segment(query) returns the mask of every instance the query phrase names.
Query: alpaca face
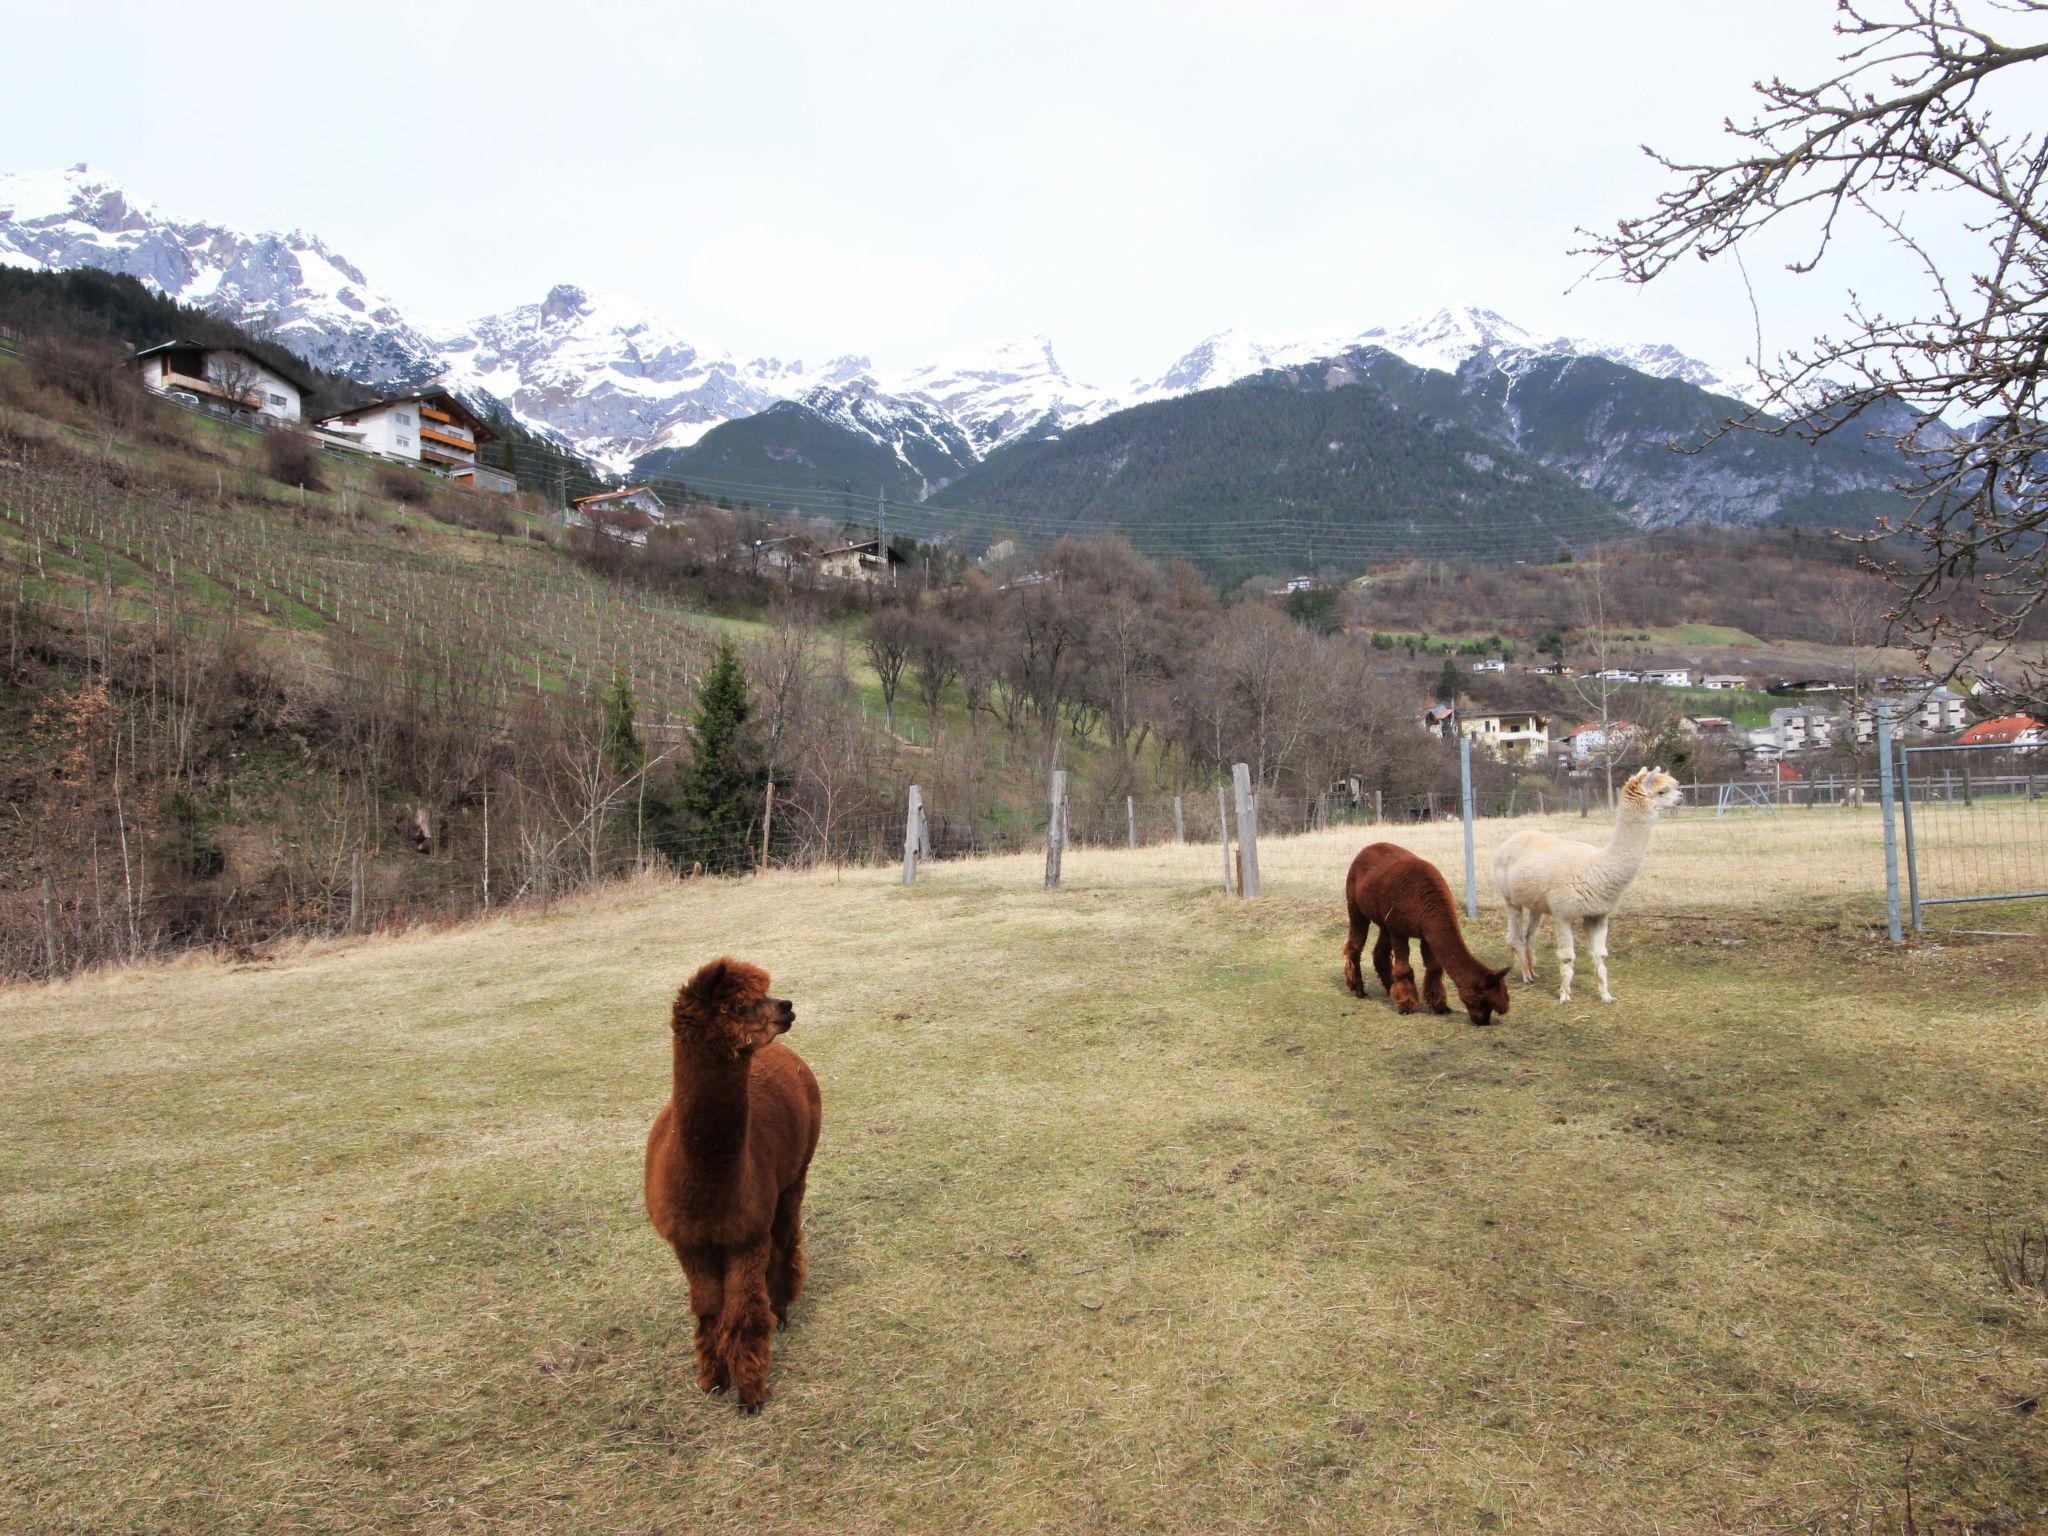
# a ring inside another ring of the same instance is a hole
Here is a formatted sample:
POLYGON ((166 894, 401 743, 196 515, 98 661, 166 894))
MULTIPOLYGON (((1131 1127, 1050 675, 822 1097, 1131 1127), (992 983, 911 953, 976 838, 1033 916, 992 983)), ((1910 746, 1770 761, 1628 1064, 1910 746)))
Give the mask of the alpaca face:
POLYGON ((703 967, 677 994, 671 1024, 679 1038, 692 1040, 704 1048, 739 1057, 746 1056, 788 1031, 794 1020, 793 1005, 787 1000, 767 995, 768 974, 753 965, 722 958, 703 967))
POLYGON ((1470 1021, 1475 1025, 1489 1025, 1496 1015, 1506 1015, 1509 1011, 1510 1001, 1506 984, 1509 967, 1486 971, 1480 985, 1470 992, 1460 983, 1459 990, 1460 1000, 1465 1004, 1470 1021))
POLYGON ((1624 787, 1624 794, 1643 804, 1654 813, 1673 809, 1682 803, 1683 791, 1679 781, 1661 767, 1640 770, 1630 778, 1624 787))

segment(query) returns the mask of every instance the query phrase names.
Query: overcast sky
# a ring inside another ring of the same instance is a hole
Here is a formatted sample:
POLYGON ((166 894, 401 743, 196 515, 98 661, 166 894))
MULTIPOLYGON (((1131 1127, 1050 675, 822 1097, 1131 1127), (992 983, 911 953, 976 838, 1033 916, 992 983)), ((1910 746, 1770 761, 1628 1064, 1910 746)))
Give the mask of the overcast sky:
MULTIPOLYGON (((8 89, 0 95, 0 157, 11 170, 89 162, 170 211, 240 226, 313 230, 415 314, 444 325, 532 300, 560 281, 634 294, 702 341, 784 359, 863 351, 888 368, 1007 335, 1047 333, 1071 376, 1111 387, 1154 374, 1202 337, 1229 326, 1332 332, 1394 322, 1449 304, 1480 303, 1538 330, 1674 343, 1717 362, 1748 356, 1754 322, 1736 270, 1693 267, 1645 291, 1574 282, 1574 229, 1645 211, 1663 179, 1638 147, 1711 151, 1723 115, 1748 115, 1748 82, 1772 71, 1810 77, 1832 59, 1830 0, 1758 0, 1273 4, 1169 3, 648 5, 326 6, 223 12, 117 0, 91 10, 10 8, 8 89)), ((1833 275, 1794 283, 1774 270, 1784 250, 1751 255, 1769 348, 1801 341, 1839 314, 1845 278, 1882 297, 1905 278, 1899 261, 1868 240, 1833 275)))

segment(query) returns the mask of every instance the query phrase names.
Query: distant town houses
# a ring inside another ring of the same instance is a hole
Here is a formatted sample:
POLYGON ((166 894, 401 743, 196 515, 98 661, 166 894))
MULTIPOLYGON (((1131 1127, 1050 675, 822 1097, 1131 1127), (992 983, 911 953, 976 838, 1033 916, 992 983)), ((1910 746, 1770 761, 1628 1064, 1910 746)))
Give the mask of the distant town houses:
POLYGON ((1503 673, 1508 669, 1505 660, 1497 656, 1482 659, 1474 664, 1472 670, 1477 673, 1503 673))
POLYGON ((284 424, 301 421, 304 395, 310 392, 310 384, 267 363, 242 348, 171 341, 136 352, 131 362, 145 388, 188 404, 203 404, 234 413, 265 417, 284 424))
MULTIPOLYGON (((1771 710, 1765 733, 1774 749, 1772 755, 1777 757, 1827 747, 1834 739, 1835 717, 1826 710, 1812 706, 1790 706, 1771 710)), ((1758 733, 1752 732, 1753 742, 1758 733)))
POLYGON ((1707 674, 1702 678, 1700 686, 1708 690, 1717 691, 1746 690, 1749 686, 1749 679, 1745 674, 1707 674))
POLYGON ((1966 718, 1966 699, 1943 685, 1923 694, 1877 697, 1857 710, 1854 719, 1856 740, 1862 745, 1876 740, 1878 713, 1889 713, 1901 735, 1939 736, 1963 729, 1966 718))
POLYGON ((1693 686, 1691 669, 1684 667, 1665 667, 1647 670, 1642 673, 1642 679, 1645 683, 1667 687, 1685 688, 1693 686))

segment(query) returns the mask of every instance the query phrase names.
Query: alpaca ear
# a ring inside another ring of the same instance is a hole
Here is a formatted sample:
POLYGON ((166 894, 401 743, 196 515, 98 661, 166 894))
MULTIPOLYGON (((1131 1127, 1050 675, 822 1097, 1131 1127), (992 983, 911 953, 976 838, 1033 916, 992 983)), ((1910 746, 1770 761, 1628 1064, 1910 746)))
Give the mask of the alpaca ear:
POLYGON ((696 1007, 707 1012, 723 1011, 745 1000, 751 995, 757 996, 766 993, 768 976, 758 968, 728 957, 721 957, 700 968, 683 988, 683 995, 696 1007))

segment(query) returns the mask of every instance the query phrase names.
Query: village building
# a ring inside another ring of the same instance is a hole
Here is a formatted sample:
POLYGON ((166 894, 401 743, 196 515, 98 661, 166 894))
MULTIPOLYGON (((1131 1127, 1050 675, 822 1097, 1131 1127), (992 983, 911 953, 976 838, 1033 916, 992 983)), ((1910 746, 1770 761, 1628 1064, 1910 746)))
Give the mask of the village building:
POLYGON ((1708 674, 1702 678, 1700 686, 1708 690, 1721 691, 1743 690, 1749 687, 1749 680, 1746 675, 1736 674, 1708 674))
POLYGON ((1514 754, 1539 761, 1547 755, 1549 744, 1549 729, 1546 717, 1531 711, 1530 710, 1476 712, 1460 717, 1459 726, 1462 734, 1493 750, 1496 755, 1504 758, 1514 754))
POLYGON ((302 417, 304 396, 312 387, 295 376, 283 372, 240 347, 206 345, 174 340, 136 352, 132 362, 145 389, 193 404, 208 404, 234 412, 245 412, 283 422, 297 423, 302 417))
POLYGON ((1451 705, 1435 705, 1426 710, 1421 717, 1423 727, 1428 734, 1448 740, 1452 722, 1456 717, 1456 710, 1451 705))
POLYGON ((1731 718, 1702 715, 1686 715, 1681 717, 1679 724, 1681 732, 1688 735, 1728 735, 1737 729, 1731 718))
POLYGON ((1575 761, 1582 762, 1589 758, 1615 755, 1626 749, 1638 731, 1632 721, 1616 720, 1603 725, 1597 722, 1583 724, 1566 733, 1565 740, 1575 761))
POLYGON ((497 440, 489 425, 446 391, 427 391, 370 403, 324 416, 316 423, 321 434, 384 458, 424 464, 453 472, 478 470, 478 445, 497 440))
POLYGON ((1667 667, 1647 670, 1642 674, 1642 680, 1646 683, 1660 686, 1684 688, 1693 686, 1691 669, 1683 667, 1667 667))
POLYGON ((892 549, 884 554, 877 539, 868 538, 823 551, 818 558, 819 574, 830 580, 866 582, 872 584, 893 584, 899 560, 892 549))
POLYGON ((1959 694, 1945 687, 1939 687, 1923 695, 1914 694, 1876 698, 1855 713, 1855 734, 1859 744, 1875 740, 1877 711, 1888 712, 1902 733, 1926 736, 1943 735, 1960 729, 1964 726, 1966 700, 1959 694))
POLYGON ((1958 746, 2008 746, 2021 751, 2036 751, 2043 743, 2043 731, 2040 723, 2028 716, 2022 714, 2001 717, 1982 721, 1964 731, 1957 739, 1958 746))
POLYGON ((618 514, 633 512, 643 513, 648 520, 643 527, 666 522, 669 509, 656 492, 643 484, 571 499, 572 512, 586 517, 594 510, 618 514))
POLYGON ((1810 706, 1792 706, 1771 710, 1768 728, 1775 740, 1777 755, 1781 756, 1795 752, 1818 749, 1829 745, 1833 739, 1835 720, 1827 711, 1810 706))
POLYGON ((1475 663, 1472 670, 1478 673, 1503 673, 1507 670, 1505 660, 1499 657, 1487 657, 1475 663))

